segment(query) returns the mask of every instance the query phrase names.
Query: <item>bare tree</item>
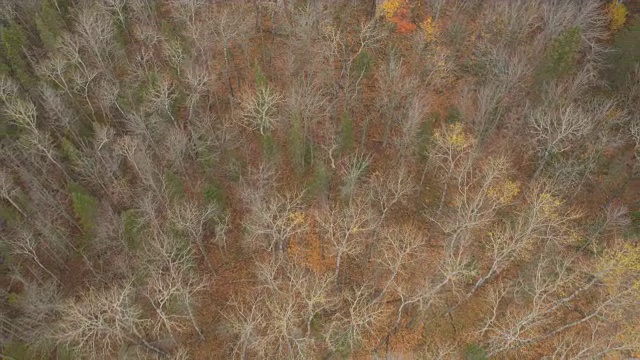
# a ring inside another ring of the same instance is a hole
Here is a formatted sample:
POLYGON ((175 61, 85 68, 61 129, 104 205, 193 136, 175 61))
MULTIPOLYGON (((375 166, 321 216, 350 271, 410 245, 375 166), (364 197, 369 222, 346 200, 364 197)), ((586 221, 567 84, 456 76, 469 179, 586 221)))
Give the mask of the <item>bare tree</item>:
POLYGON ((303 314, 300 310, 300 304, 296 294, 292 293, 290 288, 279 294, 270 294, 265 297, 265 310, 269 315, 268 327, 265 332, 265 340, 271 350, 270 355, 280 358, 300 359, 307 358, 311 355, 311 350, 312 340, 305 336, 301 327, 304 323, 303 314))
POLYGON ((326 342, 330 348, 335 349, 339 342, 345 343, 349 350, 354 350, 367 337, 376 335, 375 326, 386 314, 385 309, 380 302, 375 301, 372 290, 368 286, 364 285, 355 288, 347 292, 344 297, 345 305, 345 309, 344 313, 339 313, 334 321, 332 321, 325 333, 326 342))
POLYGON ((187 83, 190 87, 190 91, 188 97, 187 102, 189 109, 187 121, 188 126, 191 126, 192 121, 201 97, 207 93, 209 84, 213 82, 213 77, 208 73, 205 67, 194 64, 187 68, 185 75, 187 83))
POLYGON ((416 147, 419 137, 418 137, 420 126, 421 126, 427 111, 427 102, 421 98, 420 95, 416 95, 409 103, 406 115, 400 119, 400 133, 394 140, 396 147, 401 155, 405 158, 410 158, 416 155, 416 147))
POLYGON ((231 104, 233 105, 235 95, 232 83, 231 69, 232 43, 235 42, 241 43, 247 35, 250 23, 246 17, 242 15, 242 11, 234 6, 225 6, 213 20, 214 24, 213 30, 214 36, 221 45, 225 64, 223 76, 226 82, 231 104))
POLYGON ((252 209, 247 218, 244 225, 248 231, 248 245, 252 248, 264 248, 270 251, 276 251, 279 253, 283 253, 287 246, 288 240, 295 234, 305 231, 307 227, 301 201, 304 193, 293 193, 284 195, 276 194, 266 199, 258 198, 253 199, 249 204, 252 209))
POLYGON ((304 337, 310 339, 312 334, 311 333, 312 322, 316 316, 326 311, 334 309, 336 305, 336 298, 330 295, 331 286, 332 280, 330 276, 314 274, 304 270, 297 266, 293 271, 288 271, 287 275, 300 297, 301 305, 301 312, 306 330, 304 337))
POLYGON ((205 230, 207 223, 214 219, 219 211, 217 208, 211 205, 203 207, 188 201, 177 204, 175 210, 170 213, 171 220, 179 230, 186 232, 191 242, 197 244, 199 250, 206 262, 211 272, 214 273, 213 265, 209 257, 207 248, 205 246, 203 239, 205 235, 205 230))
MULTIPOLYGON (((126 29, 127 22, 126 15, 126 0, 103 0, 103 5, 105 9, 114 13, 115 17, 119 22, 123 29, 126 29)), ((108 28, 102 31, 108 32, 109 30, 108 28)))
POLYGON ((335 205, 328 209, 324 209, 322 214, 319 214, 317 219, 318 223, 322 229, 322 235, 329 243, 329 252, 335 259, 335 278, 336 288, 339 289, 339 278, 342 262, 346 256, 359 254, 364 248, 365 244, 364 236, 378 226, 379 220, 372 212, 368 203, 362 200, 354 199, 344 207, 335 205))
POLYGON ((344 103, 345 109, 356 99, 360 88, 361 82, 366 72, 364 68, 358 69, 358 71, 354 71, 354 65, 356 61, 360 57, 362 53, 378 46, 385 35, 374 19, 367 22, 362 23, 359 28, 359 32, 358 36, 353 43, 349 43, 345 37, 337 31, 330 34, 334 41, 342 64, 340 79, 344 95, 344 103))
MULTIPOLYGON (((71 84, 68 83, 67 78, 67 73, 72 64, 68 59, 67 53, 60 53, 54 55, 48 59, 41 61, 36 67, 36 71, 42 78, 51 80, 71 98, 73 98, 71 84)), ((68 51, 69 55, 74 52, 68 51)))
POLYGON ((25 232, 12 238, 4 239, 4 242, 10 245, 12 254, 24 256, 32 261, 40 268, 46 272, 56 283, 60 283, 60 279, 44 265, 37 251, 38 244, 33 234, 25 232))
POLYGON ((176 92, 176 85, 170 77, 166 76, 162 76, 153 87, 149 90, 149 97, 146 110, 150 112, 159 112, 159 114, 166 116, 176 125, 178 125, 173 113, 172 106, 173 102, 177 95, 176 92))
POLYGON ((221 315, 226 318, 230 328, 230 332, 234 334, 237 338, 233 341, 232 352, 232 356, 242 359, 252 356, 265 357, 267 348, 266 340, 262 334, 267 320, 266 315, 262 310, 261 305, 262 296, 258 293, 247 297, 246 301, 234 298, 228 303, 228 308, 221 312, 221 315))
POLYGON ((378 74, 379 100, 376 102, 379 107, 381 116, 384 120, 383 144, 386 145, 392 128, 392 124, 400 123, 402 118, 406 116, 405 110, 411 98, 413 98, 418 88, 419 83, 417 78, 412 76, 403 74, 404 69, 403 60, 397 53, 394 52, 389 55, 389 61, 383 72, 378 74))
POLYGON ((120 138, 119 137, 116 149, 117 153, 125 157, 133 168, 140 179, 145 185, 157 191, 160 191, 154 179, 155 174, 155 169, 144 143, 141 139, 129 136, 124 136, 120 138))
POLYGON ((12 79, 8 77, 4 76, 0 76, 0 100, 5 101, 10 97, 18 94, 19 88, 18 84, 12 79))
MULTIPOLYGON (((530 305, 523 309, 510 309, 506 312, 493 311, 494 316, 488 320, 481 332, 491 332, 489 357, 554 337, 570 329, 589 323, 605 323, 614 319, 620 311, 625 312, 637 302, 637 289, 629 286, 638 271, 626 261, 637 258, 639 251, 635 246, 623 246, 614 249, 592 266, 587 275, 572 271, 570 261, 554 260, 541 260, 538 264, 531 285, 520 284, 520 291, 526 291, 530 297, 530 305), (582 296, 587 296, 597 294, 598 300, 588 305, 587 309, 579 311, 579 316, 571 316, 558 324, 558 319, 563 319, 558 313, 570 306, 578 303, 582 296), (548 271, 553 271, 550 277, 548 271)), ((494 307, 499 306, 501 301, 494 301, 494 307)))
POLYGON ((516 283, 516 289, 510 289, 514 293, 523 291, 531 296, 531 306, 525 309, 517 308, 500 309, 510 291, 506 288, 491 292, 491 305, 490 317, 480 331, 480 334, 490 333, 489 350, 491 354, 496 354, 507 350, 519 345, 524 339, 531 334, 532 326, 547 319, 543 316, 548 315, 549 301, 553 302, 555 292, 560 288, 566 285, 570 278, 566 264, 550 264, 550 261, 541 261, 535 271, 534 278, 530 286, 524 288, 522 283, 516 283), (555 276, 548 276, 546 272, 549 265, 558 271, 555 276))
MULTIPOLYGON (((548 241, 559 245, 565 242, 565 237, 571 236, 571 232, 566 229, 571 223, 579 217, 579 213, 563 207, 561 201, 551 195, 548 188, 542 184, 538 184, 530 189, 532 193, 527 196, 529 201, 524 210, 520 212, 514 221, 495 225, 482 241, 487 250, 488 260, 488 269, 478 279, 471 290, 462 298, 454 308, 467 300, 490 280, 510 265, 514 260, 526 258, 548 241)), ((507 188, 500 191, 501 195, 512 199, 517 193, 507 188)), ((510 183, 506 183, 506 187, 511 187, 510 183)))
POLYGON ((343 198, 352 199, 358 188, 358 183, 366 171, 372 159, 371 155, 358 152, 344 159, 340 164, 341 165, 339 169, 342 174, 343 182, 342 186, 340 188, 340 193, 343 198))
POLYGON ((149 300, 158 317, 154 325, 154 334, 160 334, 163 327, 174 338, 174 331, 183 331, 186 326, 185 321, 190 321, 201 338, 204 338, 201 330, 197 323, 193 310, 195 295, 206 287, 207 283, 206 278, 195 275, 195 264, 193 252, 189 247, 185 247, 179 240, 166 236, 161 230, 157 228, 155 238, 146 244, 143 259, 149 276, 145 290, 145 295, 149 300))
POLYGON ((195 44, 199 51, 199 56, 205 60, 207 54, 204 48, 206 41, 209 37, 209 30, 201 22, 206 19, 202 19, 203 16, 208 14, 210 8, 205 0, 175 0, 170 2, 171 7, 174 12, 172 15, 174 16, 185 25, 185 32, 191 41, 195 44))
POLYGON ((423 272, 418 275, 418 281, 410 282, 406 284, 396 284, 396 292, 399 297, 399 305, 397 309, 394 323, 390 328, 385 338, 392 336, 398 330, 407 309, 414 309, 413 314, 406 327, 411 327, 415 325, 417 321, 424 321, 432 307, 436 304, 442 301, 442 297, 446 290, 453 287, 457 283, 469 279, 475 273, 468 263, 468 259, 461 257, 456 253, 445 251, 437 266, 437 271, 435 275, 427 272, 423 272))
POLYGON ((252 130, 258 130, 263 137, 276 128, 278 121, 277 108, 278 104, 282 101, 282 97, 268 86, 258 87, 255 92, 246 93, 242 95, 241 102, 243 125, 252 130))
POLYGON ((185 273, 185 269, 174 267, 168 273, 160 271, 151 274, 148 285, 147 294, 151 299, 152 304, 159 318, 155 328, 155 332, 160 333, 158 325, 162 324, 171 335, 174 330, 180 331, 185 329, 184 321, 190 321, 200 338, 204 341, 204 336, 201 329, 196 320, 196 315, 193 308, 197 295, 205 288, 207 284, 205 280, 191 274, 185 273), (176 312, 178 311, 184 311, 184 313, 176 312))
POLYGON ((39 90, 42 99, 42 103, 46 110, 47 117, 51 123, 52 127, 55 132, 63 132, 68 130, 74 123, 77 117, 74 111, 68 105, 64 97, 64 93, 47 85, 42 85, 39 90))
POLYGON ((18 193, 19 189, 14 183, 8 173, 4 169, 0 169, 0 198, 2 198, 9 202, 17 211, 24 216, 27 216, 15 200, 15 194, 18 193))
POLYGON ((453 207, 449 216, 445 216, 445 220, 432 219, 449 237, 447 241, 447 251, 458 254, 455 257, 464 257, 474 230, 490 224, 495 218, 497 210, 504 206, 514 199, 517 194, 517 187, 515 192, 509 186, 510 184, 506 178, 508 164, 504 158, 491 158, 485 166, 478 166, 479 169, 471 166, 457 175, 457 191, 453 200, 453 207))
POLYGON ((590 330, 585 332, 582 337, 578 335, 570 333, 560 337, 553 342, 556 349, 553 354, 542 359, 587 359, 600 358, 610 356, 624 356, 625 353, 633 352, 640 345, 637 330, 631 329, 627 325, 623 326, 606 326, 606 324, 597 323, 590 326, 590 330))
POLYGON ((113 43, 112 38, 114 34, 114 29, 110 15, 102 7, 88 5, 80 9, 76 17, 75 32, 80 38, 83 44, 89 51, 96 62, 103 68, 109 64, 104 63, 109 61, 109 51, 113 43))
POLYGON ((120 90, 119 85, 115 80, 104 77, 101 77, 99 80, 95 90, 95 96, 101 111, 104 115, 113 121, 113 117, 111 109, 115 104, 117 107, 117 98, 120 90))
POLYGON ((94 141, 90 142, 86 141, 81 141, 78 154, 74 157, 72 162, 74 170, 78 173, 78 178, 102 190, 102 193, 109 198, 111 184, 117 182, 117 172, 118 168, 121 164, 122 160, 117 151, 117 141, 114 129, 98 124, 94 124, 94 141))
POLYGON ((414 226, 409 225, 398 227, 383 230, 382 242, 379 246, 381 256, 377 257, 384 269, 389 272, 389 276, 376 299, 378 301, 383 300, 387 292, 392 285, 396 285, 397 278, 401 275, 404 275, 408 265, 418 257, 415 255, 420 253, 420 249, 425 243, 425 237, 414 226))
POLYGON ((589 134, 598 120, 593 114, 587 113, 573 103, 563 108, 552 111, 541 109, 533 113, 531 119, 532 133, 536 141, 539 145, 541 155, 541 159, 534 175, 534 179, 541 172, 551 155, 567 152, 575 146, 589 134))
POLYGON ((312 130, 315 124, 328 120, 330 110, 332 105, 329 100, 321 91, 318 84, 309 80, 302 80, 296 82, 291 88, 289 96, 287 98, 287 111, 290 119, 290 135, 293 159, 296 165, 301 169, 304 167, 306 149, 311 149, 310 157, 312 163, 315 161, 316 155, 311 144, 317 143, 319 139, 312 139, 312 130))
MULTIPOLYGON (((20 296, 21 301, 16 304, 21 314, 16 318, 11 320, 12 325, 7 326, 13 338, 31 342, 36 348, 41 345, 46 346, 52 335, 51 323, 53 323, 59 315, 60 308, 62 303, 61 292, 56 282, 42 281, 35 283, 27 280, 17 272, 13 275, 14 280, 21 282, 24 288, 20 296)), ((0 325, 0 328, 4 329, 4 325, 0 325)), ((0 319, 0 324, 4 322, 0 319)))
POLYGON ((142 311, 132 303, 133 290, 131 285, 126 284, 102 290, 91 288, 76 301, 70 300, 64 303, 60 308, 61 316, 55 326, 54 337, 57 341, 76 349, 81 353, 89 355, 110 356, 125 344, 136 344, 143 340, 141 336, 148 322, 142 318, 142 311))
POLYGON ((413 178, 405 166, 400 165, 397 169, 385 171, 382 173, 378 172, 373 174, 370 180, 371 196, 374 203, 379 204, 381 211, 381 218, 385 219, 389 210, 397 203, 406 203, 407 197, 414 192, 416 187, 413 178))
POLYGON ((634 146, 635 152, 636 161, 639 165, 640 163, 640 121, 636 118, 634 122, 632 119, 631 123, 630 132, 632 136, 633 140, 635 144, 635 148, 634 146))
POLYGON ((6 98, 4 110, 7 115, 16 122, 16 124, 25 129, 26 133, 22 138, 24 141, 23 145, 26 151, 32 151, 45 156, 54 164, 63 171, 62 167, 56 159, 57 155, 53 145, 53 140, 47 132, 41 130, 36 126, 36 122, 38 114, 35 106, 30 100, 26 100, 16 97, 6 98))
POLYGON ((433 145, 428 154, 430 161, 425 165, 419 186, 422 187, 429 167, 433 167, 444 172, 439 176, 444 187, 439 206, 441 210, 447 195, 447 188, 450 179, 454 172, 462 171, 466 168, 469 157, 475 143, 475 139, 465 131, 460 123, 446 126, 443 129, 436 131, 433 137, 433 145))
POLYGON ((216 225, 214 229, 214 242, 223 249, 224 252, 227 253, 227 239, 228 233, 230 229, 231 224, 230 223, 231 215, 228 213, 222 216, 220 221, 216 225))

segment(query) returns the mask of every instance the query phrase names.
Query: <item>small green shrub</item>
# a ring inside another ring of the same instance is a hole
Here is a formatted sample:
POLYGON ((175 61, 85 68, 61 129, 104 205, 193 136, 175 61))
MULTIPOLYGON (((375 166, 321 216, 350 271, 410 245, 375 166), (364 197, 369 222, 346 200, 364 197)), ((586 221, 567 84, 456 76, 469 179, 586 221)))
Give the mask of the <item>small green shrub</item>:
POLYGON ((322 162, 318 162, 315 167, 313 176, 311 180, 310 187, 310 194, 320 196, 329 192, 330 188, 330 184, 332 176, 330 169, 322 162))
POLYGON ((65 137, 61 141, 61 145, 62 153, 65 159, 69 161, 73 164, 77 164, 79 159, 82 155, 80 151, 76 147, 69 139, 65 137))
POLYGON ((579 51, 581 47, 581 36, 582 32, 579 27, 574 27, 565 31, 556 37, 551 43, 545 56, 544 62, 538 74, 538 80, 544 82, 572 73, 577 63, 579 51))
POLYGON ((294 166, 295 172, 299 175, 303 173, 305 168, 305 152, 306 148, 305 143, 305 136, 302 124, 298 116, 294 115, 291 120, 291 126, 289 132, 289 145, 288 147, 290 154, 291 159, 294 166))
POLYGON ((372 56, 366 51, 361 51, 356 57, 353 62, 352 75, 357 76, 363 75, 366 76, 369 72, 373 66, 374 60, 372 56))
POLYGON ((39 11, 35 19, 36 27, 39 36, 45 49, 49 51, 54 51, 58 44, 58 40, 65 28, 65 24, 64 19, 53 2, 53 0, 46 0, 41 3, 39 11))
POLYGON ((257 88, 266 88, 268 84, 268 81, 266 76, 262 70, 258 62, 256 61, 254 65, 254 74, 257 88))
POLYGON ((467 39, 469 35, 469 30, 464 22, 454 21, 447 28, 444 36, 446 40, 450 43, 452 48, 455 53, 459 53, 463 51, 467 39))
POLYGON ((18 342, 8 342, 1 348, 2 352, 6 358, 11 359, 27 359, 31 358, 33 354, 29 351, 30 347, 29 345, 24 343, 18 342))
POLYGON ((204 199, 207 204, 216 205, 220 206, 222 208, 227 208, 227 202, 224 190, 224 187, 220 183, 216 182, 212 182, 205 187, 204 192, 204 199))
POLYGON ((99 211, 99 204, 96 198, 92 196, 82 187, 79 184, 73 183, 69 187, 69 191, 71 195, 72 203, 74 212, 86 236, 87 235, 91 235, 96 227, 97 225, 97 219, 99 211))
POLYGON ((635 68, 636 64, 640 63, 640 16, 636 16, 631 22, 627 28, 617 33, 615 37, 613 51, 608 54, 607 59, 607 67, 604 78, 608 80, 613 89, 618 89, 626 84, 635 68))
POLYGON ((22 220, 22 216, 19 211, 14 208, 14 207, 10 205, 6 205, 0 201, 0 219, 3 219, 7 224, 12 225, 19 225, 20 221, 22 220))
POLYGON ((429 147, 433 133, 433 124, 438 122, 440 119, 440 115, 434 112, 428 115, 427 121, 421 123, 418 131, 417 138, 417 147, 418 155, 425 161, 428 154, 429 147))
POLYGON ((471 344, 466 347, 465 352, 465 360, 487 360, 488 358, 484 349, 478 345, 476 344, 471 344))
POLYGON ((185 194, 184 181, 181 176, 170 170, 165 173, 165 178, 164 178, 167 190, 168 190, 169 196, 172 200, 184 198, 185 194))
POLYGON ((360 345, 360 341, 353 338, 352 334, 346 332, 336 334, 332 341, 332 345, 334 349, 332 358, 339 359, 346 359, 351 358, 351 355, 355 347, 357 349, 360 345))
POLYGON ((13 306, 18 305, 20 301, 20 297, 17 293, 13 292, 9 292, 6 298, 6 300, 8 305, 13 306))
POLYGON ((138 212, 134 209, 130 209, 125 211, 121 214, 121 219, 123 226, 124 233, 123 238, 125 244, 129 250, 136 250, 140 244, 139 239, 141 232, 142 228, 142 220, 138 212))
POLYGON ((354 127, 353 120, 347 112, 344 112, 341 119, 340 144, 340 150, 342 153, 346 153, 350 152, 353 148, 355 139, 354 136, 354 127))
POLYGON ((1 38, 5 57, 10 68, 13 74, 17 77, 24 87, 29 88, 37 82, 32 75, 29 67, 24 55, 24 50, 28 44, 27 36, 24 30, 21 26, 13 21, 12 21, 6 26, 0 27, 1 38))
POLYGON ((448 124, 452 124, 461 122, 463 119, 463 115, 461 111, 457 106, 453 105, 452 105, 448 107, 448 108, 446 116, 445 121, 448 124))
POLYGON ((264 158, 272 161, 276 158, 278 151, 278 146, 272 133, 267 131, 264 136, 261 137, 261 141, 263 154, 264 158))

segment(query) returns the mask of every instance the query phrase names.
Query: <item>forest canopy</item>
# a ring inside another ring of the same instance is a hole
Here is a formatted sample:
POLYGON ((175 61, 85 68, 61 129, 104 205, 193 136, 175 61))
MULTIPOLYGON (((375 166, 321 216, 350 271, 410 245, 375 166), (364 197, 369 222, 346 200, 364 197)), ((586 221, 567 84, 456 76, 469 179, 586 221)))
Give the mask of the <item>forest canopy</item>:
POLYGON ((0 0, 0 359, 618 359, 640 357, 640 6, 632 2, 595 0, 245 0, 0 0))

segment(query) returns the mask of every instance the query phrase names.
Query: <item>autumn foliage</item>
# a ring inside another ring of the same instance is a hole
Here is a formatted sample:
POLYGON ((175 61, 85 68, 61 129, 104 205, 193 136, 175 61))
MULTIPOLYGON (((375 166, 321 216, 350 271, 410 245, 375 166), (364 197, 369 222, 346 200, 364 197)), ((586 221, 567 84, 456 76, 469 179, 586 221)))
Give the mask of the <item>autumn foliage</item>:
POLYGON ((221 1, 193 0, 3 0, 0 7, 0 359, 627 359, 640 354, 640 120, 639 21, 630 2, 590 0, 396 0, 374 1, 295 0, 221 1))

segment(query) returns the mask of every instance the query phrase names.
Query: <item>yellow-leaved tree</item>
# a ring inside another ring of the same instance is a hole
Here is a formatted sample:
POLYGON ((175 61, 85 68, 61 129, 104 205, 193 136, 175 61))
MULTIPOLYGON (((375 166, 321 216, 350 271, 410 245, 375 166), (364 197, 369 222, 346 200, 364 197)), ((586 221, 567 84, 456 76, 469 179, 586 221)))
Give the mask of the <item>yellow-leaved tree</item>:
POLYGON ((628 10, 625 5, 618 0, 614 0, 609 4, 607 9, 609 14, 610 20, 610 29, 615 32, 621 29, 626 22, 626 18, 628 14, 628 10))

